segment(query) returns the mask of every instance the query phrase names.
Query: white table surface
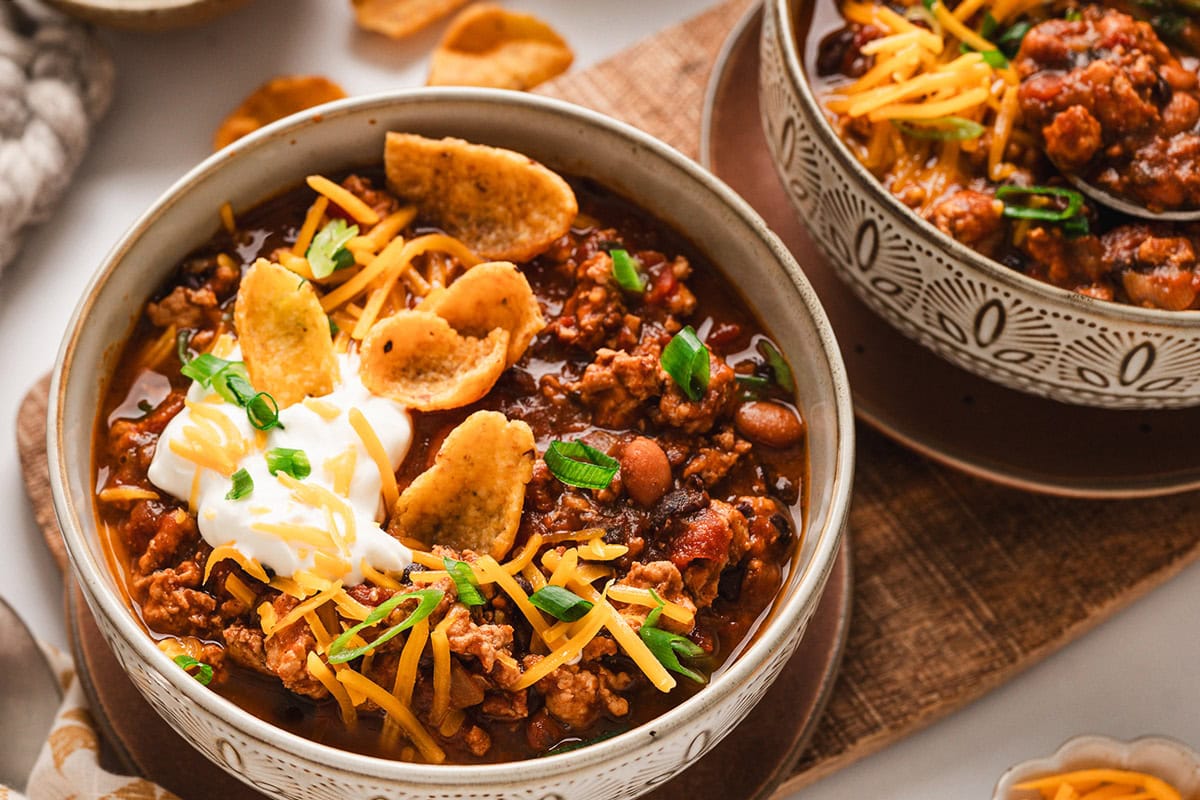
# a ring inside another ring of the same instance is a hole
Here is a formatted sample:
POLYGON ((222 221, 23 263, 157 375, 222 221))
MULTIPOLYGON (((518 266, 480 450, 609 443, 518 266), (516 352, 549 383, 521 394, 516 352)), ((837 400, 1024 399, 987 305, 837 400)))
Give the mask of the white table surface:
MULTIPOLYGON (((21 257, 0 275, 0 420, 9 433, 0 433, 0 593, 47 641, 64 647, 60 577, 42 542, 23 491, 11 426, 25 390, 50 368, 69 315, 92 270, 126 227, 174 180, 209 153, 212 131, 225 114, 262 81, 277 74, 318 73, 332 77, 352 95, 420 85, 441 25, 401 43, 357 32, 345 0, 258 0, 250 6, 203 28, 167 34, 106 33, 118 66, 117 95, 69 194, 50 224, 31 233, 21 257)), ((1200 634, 1194 609, 1200 594, 1200 566, 1194 568, 980 702, 893 747, 802 792, 806 800, 845 798, 912 800, 989 798, 994 781, 1009 764, 1050 752, 1069 736, 1091 732, 1126 738, 1161 733, 1200 746, 1200 634)), ((583 68, 669 24, 701 12, 712 0, 513 0, 508 5, 540 14, 562 32, 577 51, 576 69, 583 68)))

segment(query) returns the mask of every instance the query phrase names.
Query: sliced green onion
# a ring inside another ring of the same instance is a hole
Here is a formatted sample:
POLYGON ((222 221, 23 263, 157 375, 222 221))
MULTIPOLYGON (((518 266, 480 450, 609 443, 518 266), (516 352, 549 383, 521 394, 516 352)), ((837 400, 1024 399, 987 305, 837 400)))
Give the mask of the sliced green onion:
POLYGON ((1020 21, 1011 26, 993 40, 999 49, 1010 57, 1015 57, 1026 35, 1033 26, 1029 21, 1020 21))
POLYGON ((553 746, 550 750, 540 754, 536 757, 542 757, 574 751, 612 738, 625 732, 626 728, 619 728, 619 729, 607 732, 596 737, 553 746))
POLYGON ((990 40, 998 27, 998 22, 989 10, 985 12, 979 32, 982 38, 990 40))
POLYGON ((245 407, 256 393, 249 380, 247 370, 243 362, 232 362, 213 377, 212 386, 215 391, 229 402, 245 407))
POLYGON ((275 427, 284 428, 278 419, 279 406, 272 396, 264 392, 256 392, 250 382, 245 364, 240 361, 229 361, 206 353, 196 356, 181 367, 181 374, 194 380, 206 388, 211 388, 226 401, 244 408, 252 426, 259 430, 268 430, 275 427))
POLYGON ((485 600, 477 588, 475 577, 470 565, 465 562, 443 557, 445 568, 455 584, 459 601, 468 606, 480 606, 485 604, 485 600))
POLYGON ((254 394, 244 362, 238 361, 231 361, 219 358, 205 352, 195 357, 181 367, 180 373, 194 380, 206 388, 211 388, 227 401, 243 407, 254 394))
POLYGON ((213 669, 211 665, 200 661, 186 654, 182 654, 174 657, 173 662, 189 673, 196 680, 201 684, 205 686, 209 685, 213 677, 213 669), (191 672, 192 668, 196 668, 196 672, 191 672))
POLYGON ((702 397, 708 386, 710 375, 710 366, 709 351, 699 339, 694 329, 690 326, 686 326, 672 338, 661 354, 660 363, 664 369, 690 400, 697 401, 702 397))
POLYGON ((1068 8, 1065 15, 1065 20, 1068 21, 1074 22, 1082 20, 1082 14, 1077 8, 1068 8))
POLYGON ((760 353, 765 358, 777 385, 789 393, 794 393, 796 389, 793 372, 781 353, 770 340, 763 338, 757 343, 757 348, 760 353))
POLYGON ((640 264, 637 259, 633 257, 624 249, 614 249, 609 252, 612 262, 612 272, 619 286, 626 291, 641 293, 645 290, 646 281, 639 268, 640 264))
POLYGON ((334 320, 332 316, 327 317, 328 321, 330 334, 331 338, 336 337, 340 331, 340 327, 334 320))
POLYGON ((265 431, 275 427, 283 427, 279 421, 279 408, 277 403, 271 395, 265 392, 258 392, 245 405, 248 417, 252 426, 258 430, 265 431))
POLYGON ((180 329, 176 335, 176 351, 178 359, 181 365, 186 365, 192 358, 190 350, 190 341, 192 333, 191 329, 180 329))
POLYGON ((199 383, 206 388, 211 388, 214 377, 233 362, 222 359, 207 353, 203 353, 183 364, 180 370, 181 374, 199 383))
POLYGON ((925 140, 960 141, 975 139, 984 134, 985 128, 978 122, 957 116, 949 116, 930 120, 924 123, 916 123, 899 120, 893 122, 904 134, 913 138, 925 140))
POLYGON ((232 484, 231 490, 225 495, 225 499, 230 500, 239 500, 249 495, 254 490, 254 483, 252 478, 245 468, 241 468, 231 476, 232 484))
POLYGON ((980 52, 984 62, 994 69, 1003 69, 1007 67, 1009 62, 1005 55, 999 49, 982 51, 980 52))
POLYGON ((767 388, 772 383, 769 379, 762 376, 751 374, 737 374, 734 379, 739 383, 750 388, 761 389, 767 388))
POLYGON ((327 654, 330 664, 344 663, 363 656, 429 616, 444 597, 444 591, 436 589, 422 589, 396 595, 379 605, 360 623, 346 630, 331 643, 327 654), (345 649, 350 640, 362 630, 380 623, 403 601, 412 598, 418 598, 419 602, 417 608, 403 621, 389 628, 372 642, 351 650, 345 649))
POLYGON ((350 267, 355 264, 355 258, 353 254, 349 249, 343 247, 334 253, 333 259, 334 263, 334 271, 336 271, 350 267))
POLYGON ((530 602, 537 608, 563 621, 572 622, 579 620, 593 608, 593 603, 560 586, 548 585, 530 594, 530 602))
POLYGON ((354 258, 345 247, 346 243, 356 236, 359 230, 357 225, 348 225, 344 219, 335 218, 323 227, 314 237, 306 253, 312 273, 316 278, 325 278, 338 269, 354 264, 354 258), (344 252, 345 256, 340 255, 344 252))
POLYGON ((1003 215, 1008 218, 1029 219, 1056 222, 1061 222, 1081 214, 1084 198, 1079 191, 1063 187, 1041 186, 1001 186, 996 191, 996 197, 1004 201, 1003 215), (1059 198, 1067 200, 1067 206, 1063 209, 1027 206, 1009 202, 1006 198, 1015 198, 1024 195, 1059 198))
POLYGON ((573 442, 553 440, 543 456, 546 465, 558 480, 567 485, 592 489, 606 489, 621 466, 617 460, 598 450, 578 441, 573 442))
MULTIPOLYGON (((1161 37, 1168 39, 1181 39, 1187 22, 1186 17, 1173 13, 1154 14, 1149 23, 1161 37)), ((1196 14, 1195 10, 1187 13, 1196 14)))
POLYGON ((694 658, 704 654, 704 650, 686 637, 658 628, 657 623, 665 604, 654 589, 649 590, 658 604, 647 616, 638 632, 640 637, 660 663, 666 668, 701 684, 706 683, 706 677, 682 665, 678 657, 694 658))
POLYGON ((269 472, 273 475, 283 472, 298 480, 305 478, 311 473, 311 466, 306 453, 302 450, 278 447, 267 451, 265 457, 269 472))
POLYGON ((1088 235, 1090 232, 1090 226, 1087 217, 1082 214, 1071 218, 1062 223, 1062 229, 1068 239, 1073 239, 1088 235))

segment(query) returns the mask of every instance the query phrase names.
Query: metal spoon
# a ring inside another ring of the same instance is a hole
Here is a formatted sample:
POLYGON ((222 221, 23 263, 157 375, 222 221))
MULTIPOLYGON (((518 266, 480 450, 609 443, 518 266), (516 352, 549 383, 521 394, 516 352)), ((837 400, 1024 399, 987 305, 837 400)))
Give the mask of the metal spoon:
POLYGON ((1151 221, 1172 222, 1183 222, 1200 221, 1200 209, 1187 209, 1156 212, 1131 202, 1089 183, 1076 174, 1064 170, 1060 170, 1066 179, 1078 190, 1099 204, 1116 211, 1132 216, 1151 221))
POLYGON ((27 627, 4 600, 0 598, 0 742, 0 783, 24 793, 29 775, 50 729, 61 702, 61 691, 57 679, 27 627))

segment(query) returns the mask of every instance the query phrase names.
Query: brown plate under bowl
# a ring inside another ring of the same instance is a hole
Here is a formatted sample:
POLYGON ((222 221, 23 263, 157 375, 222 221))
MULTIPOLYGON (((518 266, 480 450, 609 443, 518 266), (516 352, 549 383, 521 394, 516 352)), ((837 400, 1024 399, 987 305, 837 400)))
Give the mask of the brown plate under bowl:
POLYGON ((933 459, 987 479, 1020 488, 1064 496, 1117 498, 1168 494, 1200 488, 1200 458, 1179 442, 1189 441, 1200 426, 1200 409, 1165 411, 1119 411, 1073 406, 1012 390, 957 367, 904 336, 868 308, 838 276, 791 208, 776 172, 759 121, 760 9, 747 15, 731 35, 713 73, 703 123, 701 161, 751 203, 794 254, 818 294, 835 330, 849 375, 857 417, 887 435, 933 459))

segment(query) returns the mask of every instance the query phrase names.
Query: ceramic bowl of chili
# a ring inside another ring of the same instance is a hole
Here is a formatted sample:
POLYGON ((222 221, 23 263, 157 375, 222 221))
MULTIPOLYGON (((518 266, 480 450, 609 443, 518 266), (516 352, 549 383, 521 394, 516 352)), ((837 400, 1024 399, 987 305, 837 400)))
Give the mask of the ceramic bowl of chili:
POLYGON ((76 577, 102 631, 130 679, 169 723, 210 760, 260 790, 279 797, 412 796, 435 798, 612 798, 640 796, 696 761, 738 723, 772 683, 802 638, 840 547, 852 483, 853 421, 846 378, 831 327, 800 267, 754 212, 726 186, 674 150, 636 129, 576 106, 533 96, 479 89, 425 89, 345 100, 282 120, 213 155, 179 180, 142 216, 106 256, 78 306, 60 351, 51 391, 48 439, 54 500, 76 577), (144 304, 180 262, 218 230, 216 210, 226 203, 245 209, 300 183, 312 172, 340 173, 379 161, 387 130, 459 138, 516 150, 568 175, 594 182, 664 222, 710 262, 768 332, 790 366, 807 436, 807 468, 803 485, 803 513, 797 517, 795 543, 779 591, 740 650, 700 689, 645 724, 577 749, 529 760, 465 764, 410 763, 351 752, 295 735, 207 689, 158 648, 132 609, 106 554, 95 509, 95 433, 103 389, 112 378, 120 350, 144 304))
POLYGON ((152 32, 170 30, 201 25, 244 5, 250 0, 50 0, 51 4, 64 13, 99 25, 121 29, 152 32))
MULTIPOLYGON (((1100 100, 1079 99, 1078 92, 1099 91, 1085 75, 1087 69, 1132 69, 1128 63, 1108 60, 1127 50, 1094 44, 1114 35, 1133 42, 1178 84, 1139 88, 1134 96, 1150 118, 1170 123, 1173 105, 1195 107, 1196 63, 1192 49, 1132 16, 1132 4, 1084 3, 1032 8, 1030 20, 1011 15, 1012 3, 963 3, 950 2, 896 3, 770 0, 765 5, 760 78, 762 121, 775 165, 795 209, 837 273, 867 306, 903 333, 963 369, 1007 387, 1071 404, 1114 409, 1169 409, 1200 405, 1200 311, 1196 311, 1194 224, 1148 223, 1105 211, 1074 189, 1044 156, 1082 158, 1084 126, 1069 134, 1065 125, 1078 117, 1104 143, 1108 134, 1084 107, 1103 117, 1100 100), (943 54, 930 59, 942 76, 895 72, 897 84, 881 87, 869 70, 892 57, 888 38, 902 28, 943 54), (980 77, 948 89, 949 103, 969 102, 968 92, 992 93, 967 111, 952 110, 930 120, 942 102, 912 94, 904 81, 942 80, 958 69, 992 74, 986 90, 980 77), (850 103, 862 92, 894 91, 901 100, 867 114, 850 103), (1179 249, 1176 262, 1163 257, 1165 242, 1179 249), (1001 128, 1017 138, 997 139, 1001 128)), ((1163 198, 1188 188, 1190 168, 1156 171, 1161 180, 1146 191, 1163 198)), ((1180 117, 1180 141, 1193 142, 1196 119, 1180 117)), ((1127 161, 1103 166, 1133 179, 1139 170, 1127 161)), ((1195 47, 1196 26, 1179 15, 1181 30, 1195 47)), ((1158 122, 1141 133, 1153 138, 1158 122)))

